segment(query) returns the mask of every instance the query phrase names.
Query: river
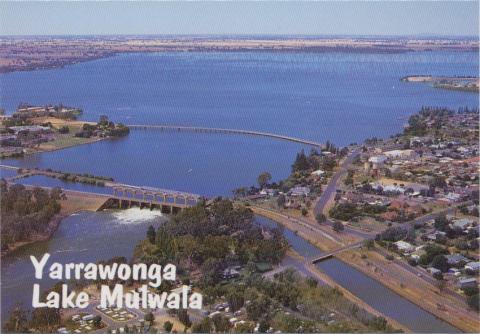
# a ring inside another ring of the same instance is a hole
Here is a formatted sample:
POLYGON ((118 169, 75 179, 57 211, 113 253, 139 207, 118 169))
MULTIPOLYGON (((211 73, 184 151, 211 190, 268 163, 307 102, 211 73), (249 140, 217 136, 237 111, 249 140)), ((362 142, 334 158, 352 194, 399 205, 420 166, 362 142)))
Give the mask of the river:
MULTIPOLYGON (((447 333, 460 332, 459 330, 407 300, 384 286, 380 283, 341 261, 336 259, 330 259, 317 264, 316 266, 332 278, 339 284, 351 292, 372 307, 377 310, 397 321, 414 332, 437 333, 447 333)), ((304 239, 290 230, 283 228, 284 234, 290 245, 295 251, 306 258, 310 258, 316 255, 321 255, 321 251, 304 239)), ((278 224, 266 218, 257 216, 256 219, 259 224, 272 228, 280 226, 278 224)))
MULTIPOLYGON (((45 289, 56 283, 48 279, 43 279, 39 282, 34 277, 34 269, 29 257, 33 255, 39 258, 45 253, 51 253, 49 263, 58 262, 65 264, 73 261, 86 263, 109 259, 116 256, 131 258, 136 243, 143 238, 149 225, 158 226, 164 218, 158 211, 141 210, 138 207, 122 211, 112 210, 101 212, 83 212, 72 215, 63 220, 51 240, 43 242, 39 242, 20 248, 2 260, 2 319, 6 318, 9 309, 19 302, 28 307, 31 303, 33 283, 39 283, 45 289)), ((434 332, 445 333, 458 332, 458 330, 408 301, 359 271, 336 259, 331 259, 318 264, 319 268, 340 284, 374 308, 416 332, 434 332)), ((321 254, 320 250, 298 235, 287 229, 283 229, 284 235, 293 249, 301 255, 309 258, 321 254)), ((257 223, 270 228, 277 227, 276 223, 263 217, 256 216, 257 223)))

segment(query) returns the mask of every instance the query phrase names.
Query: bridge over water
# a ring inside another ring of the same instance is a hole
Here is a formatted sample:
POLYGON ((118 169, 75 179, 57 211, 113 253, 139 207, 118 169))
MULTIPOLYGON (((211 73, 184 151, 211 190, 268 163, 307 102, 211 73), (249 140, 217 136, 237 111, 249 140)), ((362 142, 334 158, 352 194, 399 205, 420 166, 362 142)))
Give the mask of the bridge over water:
POLYGON ((202 196, 195 194, 158 188, 146 187, 140 187, 122 184, 117 184, 112 186, 113 196, 110 197, 118 203, 119 209, 134 204, 151 208, 158 206, 161 210, 169 213, 173 213, 177 211, 185 208, 194 206, 202 200, 202 196))
POLYGON ((324 144, 317 142, 294 137, 278 134, 267 132, 248 130, 237 129, 221 128, 200 127, 194 126, 187 126, 165 125, 144 125, 132 124, 127 126, 131 129, 155 129, 165 131, 169 130, 172 131, 186 131, 202 133, 234 134, 264 137, 282 140, 313 146, 317 148, 324 148, 324 144))
MULTIPOLYGON (((157 207, 167 213, 174 213, 196 205, 204 198, 200 195, 186 192, 143 186, 135 186, 113 182, 109 182, 104 188, 112 188, 112 193, 88 191, 88 192, 61 188, 66 194, 71 193, 79 195, 95 195, 96 197, 105 198, 105 202, 102 208, 109 207, 127 208, 133 205, 151 208, 157 207)), ((26 173, 34 172, 34 173, 47 176, 49 175, 45 170, 24 168, 13 166, 0 164, 0 169, 11 170, 17 171, 21 169, 26 173)), ((15 178, 6 178, 8 184, 15 184, 15 178)), ((25 187, 32 188, 36 186, 31 184, 24 184, 25 187)), ((39 186, 44 189, 49 190, 53 187, 39 186)))

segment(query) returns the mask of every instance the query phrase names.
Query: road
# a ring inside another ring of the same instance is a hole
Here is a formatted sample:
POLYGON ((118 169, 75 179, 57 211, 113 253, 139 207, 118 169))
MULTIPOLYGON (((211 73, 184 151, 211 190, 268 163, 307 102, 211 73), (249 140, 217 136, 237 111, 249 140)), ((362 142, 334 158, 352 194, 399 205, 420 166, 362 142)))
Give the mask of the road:
POLYGON ((339 170, 335 173, 325 189, 323 191, 321 195, 317 201, 315 205, 314 211, 315 215, 322 213, 324 213, 325 208, 328 203, 335 195, 337 188, 339 179, 347 173, 348 169, 355 159, 359 154, 359 151, 358 149, 349 153, 349 154, 341 165, 339 170))

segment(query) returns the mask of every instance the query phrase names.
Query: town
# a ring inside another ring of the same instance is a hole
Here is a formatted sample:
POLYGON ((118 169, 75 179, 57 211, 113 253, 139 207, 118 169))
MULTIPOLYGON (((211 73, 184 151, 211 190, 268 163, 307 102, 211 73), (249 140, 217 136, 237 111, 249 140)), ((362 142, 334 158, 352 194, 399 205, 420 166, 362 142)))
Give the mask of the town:
POLYGON ((122 137, 128 135, 130 129, 122 124, 115 124, 107 119, 109 118, 103 115, 97 123, 92 122, 78 121, 77 118, 83 112, 81 109, 68 107, 61 105, 33 106, 26 104, 21 104, 12 115, 5 115, 4 109, 0 114, 1 125, 0 130, 0 158, 15 157, 20 157, 26 154, 56 150, 78 145, 90 143, 106 138, 122 137))

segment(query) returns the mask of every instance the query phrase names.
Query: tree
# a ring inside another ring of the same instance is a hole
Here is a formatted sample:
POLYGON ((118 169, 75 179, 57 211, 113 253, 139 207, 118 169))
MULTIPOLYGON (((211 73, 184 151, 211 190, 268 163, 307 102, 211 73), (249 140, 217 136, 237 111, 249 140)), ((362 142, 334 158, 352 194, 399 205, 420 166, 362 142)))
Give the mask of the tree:
POLYGON ((370 239, 366 239, 365 241, 364 239, 363 246, 369 250, 374 248, 375 247, 375 243, 374 240, 370 239))
POLYGON ((334 222, 332 227, 334 231, 338 233, 339 232, 343 231, 344 230, 344 226, 341 222, 337 221, 334 222))
POLYGON ((469 306, 471 308, 476 311, 479 311, 480 307, 479 294, 474 294, 476 295, 468 296, 467 299, 467 303, 469 306))
POLYGON ((213 325, 212 320, 208 317, 207 317, 196 323, 192 326, 192 333, 208 333, 212 332, 212 329, 213 325))
POLYGON ((447 258, 443 255, 436 255, 433 259, 431 264, 432 266, 433 267, 442 271, 443 272, 447 272, 449 268, 449 266, 447 258))
POLYGON ((261 296, 253 300, 252 300, 250 304, 248 304, 246 309, 247 311, 248 318, 252 320, 257 320, 261 318, 268 310, 270 306, 270 301, 267 297, 263 296, 261 296))
POLYGON ((8 319, 5 323, 3 329, 7 332, 27 332, 29 328, 28 324, 27 311, 23 309, 22 305, 17 305, 11 313, 8 319))
POLYGON ((261 189, 268 185, 268 183, 272 178, 271 174, 268 172, 262 172, 258 177, 257 181, 261 189))
POLYGON ((147 233, 147 237, 149 241, 151 244, 155 244, 156 237, 156 233, 154 228, 151 224, 148 228, 147 233))
POLYGON ((144 315, 144 320, 147 322, 153 323, 153 322, 155 319, 155 317, 152 312, 149 312, 144 315))
POLYGON ((434 226, 437 230, 441 231, 445 231, 445 230, 449 224, 449 223, 445 215, 443 214, 444 215, 439 215, 435 218, 434 222, 434 226))
POLYGON ((192 324, 186 309, 180 309, 178 312, 178 318, 181 323, 187 328, 191 327, 192 324))
POLYGON ((229 293, 226 298, 228 303, 230 307, 231 312, 234 312, 240 309, 244 304, 244 299, 243 294, 238 291, 239 290, 234 290, 229 293))
POLYGON ((307 216, 308 212, 308 210, 304 207, 302 207, 301 212, 302 216, 307 216))
POLYGON ((280 194, 277 199, 277 205, 279 208, 283 208, 286 202, 286 198, 284 194, 280 194))
POLYGON ((326 216, 322 213, 320 213, 315 216, 315 217, 318 224, 321 224, 325 222, 326 220, 326 216))
POLYGON ((99 328, 101 324, 101 320, 102 320, 101 316, 97 315, 98 316, 95 316, 92 320, 93 325, 97 328, 99 328))
POLYGON ((166 321, 163 326, 163 327, 165 331, 165 332, 170 333, 173 328, 173 323, 169 321, 166 321))
POLYGON ((478 294, 479 294, 479 288, 475 286, 476 287, 466 287, 462 289, 462 290, 466 296, 472 296, 478 294))
POLYGON ((229 319, 222 315, 218 314, 212 318, 215 328, 215 332, 221 333, 225 333, 229 331, 230 327, 230 324, 229 319))
POLYGON ((292 171, 295 172, 300 171, 298 172, 305 171, 310 167, 309 164, 308 160, 303 149, 302 149, 300 153, 297 154, 294 164, 292 166, 292 171))

